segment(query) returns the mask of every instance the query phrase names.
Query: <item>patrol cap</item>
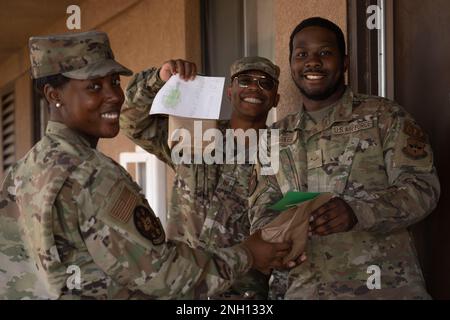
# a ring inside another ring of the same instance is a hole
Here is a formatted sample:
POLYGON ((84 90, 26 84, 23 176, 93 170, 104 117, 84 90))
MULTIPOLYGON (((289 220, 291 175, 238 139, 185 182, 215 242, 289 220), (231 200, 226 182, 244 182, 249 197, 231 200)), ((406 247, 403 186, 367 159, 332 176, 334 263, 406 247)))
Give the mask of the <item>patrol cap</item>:
POLYGON ((236 75, 246 71, 252 70, 256 70, 261 71, 271 76, 273 79, 278 80, 280 72, 280 68, 269 60, 263 57, 255 56, 250 57, 244 57, 237 60, 231 65, 230 72, 232 79, 236 75))
POLYGON ((111 49, 108 37, 106 33, 97 31, 88 31, 90 32, 66 33, 68 34, 31 37, 29 43, 32 77, 36 79, 43 77, 60 74, 69 78, 81 80, 96 78, 115 73, 127 76, 132 76, 132 71, 115 61, 113 53, 111 49))

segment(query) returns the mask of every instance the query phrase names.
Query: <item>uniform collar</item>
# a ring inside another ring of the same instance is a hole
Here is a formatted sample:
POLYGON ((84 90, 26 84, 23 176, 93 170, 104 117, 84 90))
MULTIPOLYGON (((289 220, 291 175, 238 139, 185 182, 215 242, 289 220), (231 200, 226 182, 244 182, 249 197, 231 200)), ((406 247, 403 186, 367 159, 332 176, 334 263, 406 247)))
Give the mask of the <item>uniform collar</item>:
POLYGON ((52 121, 48 121, 46 131, 46 135, 59 137, 73 144, 80 144, 87 147, 92 148, 88 140, 83 137, 78 133, 72 129, 68 128, 65 124, 58 122, 52 121))
POLYGON ((334 103, 331 109, 329 114, 316 124, 305 111, 303 105, 300 114, 298 127, 303 130, 308 132, 307 135, 309 137, 317 133, 325 130, 332 126, 334 123, 341 122, 349 121, 352 119, 353 103, 353 93, 350 87, 347 86, 345 91, 341 98, 334 103))

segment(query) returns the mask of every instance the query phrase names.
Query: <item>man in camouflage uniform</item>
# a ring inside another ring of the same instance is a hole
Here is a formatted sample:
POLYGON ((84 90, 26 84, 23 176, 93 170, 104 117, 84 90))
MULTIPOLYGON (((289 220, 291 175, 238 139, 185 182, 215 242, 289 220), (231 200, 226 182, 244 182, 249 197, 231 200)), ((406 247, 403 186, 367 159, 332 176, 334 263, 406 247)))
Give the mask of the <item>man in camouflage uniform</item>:
POLYGON ((260 228, 278 214, 267 208, 289 191, 332 192, 335 197, 311 214, 310 237, 305 251, 309 260, 287 273, 277 272, 271 280, 271 297, 291 299, 429 299, 412 240, 407 228, 425 217, 436 206, 441 189, 433 163, 432 152, 427 137, 409 114, 396 103, 380 97, 357 94, 345 85, 344 74, 348 64, 342 31, 332 22, 319 18, 311 18, 300 23, 293 31, 290 42, 290 62, 292 78, 302 93, 303 104, 301 111, 274 124, 274 128, 280 130, 280 171, 274 176, 258 176, 257 188, 251 199, 251 213, 254 229, 260 228), (373 290, 371 274, 373 266, 380 267, 381 288, 373 290))
POLYGON ((244 274, 252 267, 265 269, 271 266, 271 260, 287 246, 274 246, 261 241, 258 235, 252 236, 242 244, 216 250, 214 254, 195 250, 180 242, 165 242, 164 231, 138 186, 120 165, 96 150, 97 138, 110 136, 101 130, 112 130, 111 137, 119 133, 118 119, 124 98, 118 75, 131 75, 131 71, 115 62, 106 33, 94 31, 43 37, 30 38, 31 63, 33 79, 43 79, 44 94, 50 105, 50 120, 45 135, 30 151, 27 155, 8 170, 0 194, 0 299, 106 299, 203 298, 227 289, 234 279, 244 274), (88 123, 74 119, 67 120, 66 114, 73 112, 77 107, 78 113, 93 121, 88 123), (51 82, 62 75, 66 84, 58 85, 51 82), (87 95, 90 99, 78 99, 87 95))
MULTIPOLYGON (((174 169, 176 174, 169 207, 167 223, 167 235, 169 239, 182 241, 194 248, 205 248, 228 247, 240 242, 249 235, 250 225, 248 214, 249 179, 253 170, 253 164, 177 164, 172 161, 170 148, 167 143, 168 137, 168 117, 164 115, 149 115, 155 95, 173 73, 177 73, 188 78, 195 76, 196 68, 194 64, 180 60, 175 61, 171 60, 163 65, 160 69, 151 68, 135 75, 129 83, 126 93, 126 106, 122 109, 121 122, 121 130, 133 141, 147 151, 155 155, 174 169), (160 79, 165 75, 165 81, 160 79)), ((270 61, 261 57, 245 57, 234 62, 231 67, 231 83, 227 93, 233 107, 231 121, 219 121, 219 128, 225 138, 225 129, 264 129, 269 110, 277 105, 279 97, 277 93, 279 68, 270 61), (251 76, 250 80, 238 77, 246 77, 251 76)), ((267 277, 256 271, 252 270, 248 276, 236 282, 231 293, 235 299, 245 295, 262 299, 267 297, 267 277)))

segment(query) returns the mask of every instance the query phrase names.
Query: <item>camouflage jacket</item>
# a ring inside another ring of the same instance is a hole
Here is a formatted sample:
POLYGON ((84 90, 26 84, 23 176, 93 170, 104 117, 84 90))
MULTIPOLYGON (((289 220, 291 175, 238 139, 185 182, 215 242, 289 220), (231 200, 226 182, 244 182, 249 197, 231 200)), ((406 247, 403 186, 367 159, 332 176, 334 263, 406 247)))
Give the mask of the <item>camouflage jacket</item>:
POLYGON ((251 198, 250 211, 252 228, 259 228, 273 218, 277 213, 266 208, 282 197, 288 191, 331 192, 348 201, 359 221, 352 231, 322 237, 314 236, 308 242, 306 252, 309 260, 291 271, 285 281, 274 279, 272 297, 284 297, 290 299, 365 298, 427 298, 423 279, 416 255, 414 246, 407 227, 424 218, 436 206, 440 192, 440 186, 433 163, 432 152, 426 136, 410 115, 394 102, 378 97, 355 94, 348 88, 343 96, 320 122, 316 124, 305 111, 290 115, 273 125, 280 130, 280 171, 274 176, 258 176, 257 187, 251 198), (369 290, 365 283, 370 275, 367 271, 372 264, 381 268, 381 290, 369 290))
MULTIPOLYGON (((164 84, 157 74, 157 69, 153 68, 136 74, 129 83, 126 94, 126 104, 121 113, 120 123, 122 131, 133 141, 147 151, 155 155, 174 169, 176 173, 169 207, 167 225, 167 238, 183 241, 193 247, 227 247, 240 242, 248 236, 250 227, 247 214, 248 210, 248 182, 252 172, 253 166, 249 165, 225 164, 221 165, 193 164, 176 164, 172 161, 171 152, 167 143, 168 137, 168 117, 164 115, 149 115, 154 96, 164 84)), ((229 127, 229 121, 220 121, 219 126, 222 131, 229 127)))
POLYGON ((89 146, 87 141, 61 123, 49 122, 45 136, 30 151, 27 155, 9 170, 3 183, 0 204, 0 299, 137 299, 166 298, 203 298, 226 289, 236 277, 247 272, 251 264, 251 257, 244 247, 237 246, 219 250, 212 254, 193 250, 183 243, 171 242, 166 243, 164 231, 140 190, 125 170, 111 159, 89 146))
MULTIPOLYGON (((167 142, 168 138, 168 117, 164 115, 149 115, 154 96, 165 83, 159 78, 157 69, 153 68, 141 72, 134 75, 129 84, 126 91, 126 103, 121 112, 120 124, 122 131, 134 142, 145 150, 155 155, 175 170, 175 177, 169 206, 166 230, 168 239, 183 241, 193 248, 204 248, 227 247, 237 244, 249 236, 250 232, 250 223, 248 217, 248 197, 249 181, 254 165, 250 164, 176 164, 172 161, 170 149, 167 142)), ((232 287, 237 291, 242 293, 248 290, 257 292, 259 298, 265 298, 267 293, 267 279, 254 270, 251 275, 247 275, 245 279, 241 279, 232 287)), ((219 121, 219 129, 224 133, 225 129, 229 127, 229 121, 219 121)))

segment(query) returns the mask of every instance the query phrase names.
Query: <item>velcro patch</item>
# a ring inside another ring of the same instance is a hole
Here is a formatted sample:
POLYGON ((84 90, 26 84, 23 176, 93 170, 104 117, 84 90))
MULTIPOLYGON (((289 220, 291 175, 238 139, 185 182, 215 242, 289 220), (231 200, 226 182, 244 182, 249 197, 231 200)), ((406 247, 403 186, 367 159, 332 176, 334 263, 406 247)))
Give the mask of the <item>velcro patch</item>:
POLYGON ((323 163, 323 154, 321 149, 320 149, 310 152, 307 153, 307 157, 308 169, 313 169, 322 167, 323 163))
POLYGON ((133 212, 135 207, 139 200, 139 197, 134 193, 125 185, 124 186, 120 194, 111 210, 108 212, 111 216, 123 223, 127 223, 129 220, 133 212))
POLYGON ((155 215, 151 210, 143 206, 137 206, 134 210, 134 223, 136 228, 142 236, 147 239, 151 240, 154 245, 159 245, 165 242, 165 234, 162 226, 159 219, 155 215))
POLYGON ((431 170, 433 165, 433 159, 431 147, 428 142, 428 138, 425 132, 417 125, 412 121, 408 119, 405 119, 403 125, 402 132, 400 132, 395 148, 395 151, 393 161, 393 167, 398 168, 404 166, 408 166, 427 171, 431 170))
POLYGON ((366 120, 364 121, 359 121, 353 122, 347 125, 340 126, 336 126, 332 127, 332 134, 337 135, 343 134, 347 134, 359 131, 360 130, 369 129, 373 127, 373 121, 371 120, 366 120))
POLYGON ((425 151, 426 145, 424 142, 419 139, 410 137, 407 140, 406 146, 402 149, 405 155, 412 159, 421 159, 427 157, 428 153, 425 151))
POLYGON ((290 133, 285 133, 280 135, 279 137, 280 145, 281 147, 285 147, 291 144, 295 141, 297 137, 297 133, 295 132, 288 132, 290 133))
POLYGON ((411 137, 421 141, 425 142, 425 138, 426 138, 424 133, 420 127, 414 125, 411 121, 407 120, 405 120, 404 127, 404 133, 411 137))

